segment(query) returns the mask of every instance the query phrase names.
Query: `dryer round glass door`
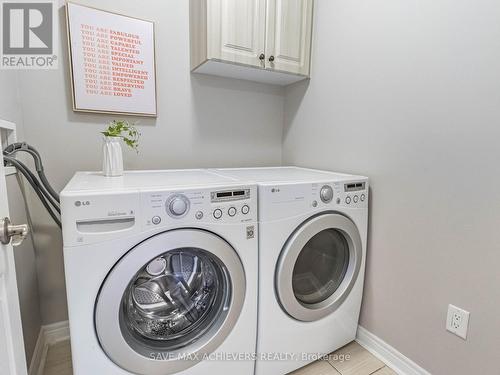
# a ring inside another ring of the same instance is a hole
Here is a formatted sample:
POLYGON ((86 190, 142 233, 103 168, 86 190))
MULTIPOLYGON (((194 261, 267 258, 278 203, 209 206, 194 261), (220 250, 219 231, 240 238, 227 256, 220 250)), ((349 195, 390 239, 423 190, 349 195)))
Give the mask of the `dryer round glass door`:
POLYGON ((283 309, 291 316, 298 320, 305 321, 314 321, 322 318, 330 314, 337 309, 348 296, 357 279, 360 270, 362 258, 362 247, 360 235, 354 223, 346 217, 339 214, 330 213, 314 217, 305 222, 295 230, 288 240, 283 249, 278 262, 276 273, 276 285, 278 298, 283 309))
POLYGON ((206 231, 190 229, 180 229, 159 234, 143 242, 131 250, 116 264, 107 277, 98 296, 95 312, 96 331, 102 347, 111 360, 124 369, 134 373, 147 375, 173 374, 195 365, 206 354, 212 353, 227 337, 236 323, 244 303, 245 287, 244 269, 236 252, 224 239, 206 231))

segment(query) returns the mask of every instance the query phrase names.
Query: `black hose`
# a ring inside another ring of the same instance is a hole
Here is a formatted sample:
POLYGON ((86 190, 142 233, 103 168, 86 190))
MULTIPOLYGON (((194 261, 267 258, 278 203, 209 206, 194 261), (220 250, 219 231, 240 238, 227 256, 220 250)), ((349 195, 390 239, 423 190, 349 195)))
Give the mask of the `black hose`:
MULTIPOLYGON (((17 160, 8 156, 4 156, 4 160, 16 167, 17 170, 19 170, 30 184, 44 206, 50 215, 57 225, 61 228, 61 224, 60 220, 53 211, 46 199, 46 194, 42 193, 43 189, 40 189, 40 183, 36 179, 36 178, 29 170, 24 164, 17 160)), ((55 207, 58 212, 60 212, 59 208, 55 207)), ((53 205, 55 204, 50 200, 49 202, 53 205)))
POLYGON ((9 156, 4 156, 5 164, 9 164, 9 163, 13 165, 22 172, 25 177, 28 178, 30 183, 33 187, 41 192, 48 203, 50 203, 59 213, 59 206, 52 198, 44 188, 35 175, 29 169, 25 164, 18 160, 9 156))
POLYGON ((53 206, 56 211, 60 214, 60 208, 58 203, 54 201, 54 200, 45 189, 43 185, 39 182, 37 178, 29 169, 25 164, 16 159, 14 159, 10 157, 6 157, 9 161, 13 160, 18 163, 16 164, 25 170, 24 171, 23 175, 24 174, 28 173, 30 176, 32 180, 36 185, 36 189, 37 187, 45 197, 48 202, 53 206))
POLYGON ((11 155, 21 151, 29 153, 33 158, 35 163, 35 167, 37 171, 43 170, 43 166, 40 155, 37 151, 32 149, 27 143, 22 143, 18 142, 10 145, 5 148, 3 152, 4 156, 11 156, 11 155))
POLYGON ((41 181, 49 193, 58 203, 60 202, 60 198, 58 193, 54 190, 46 177, 44 170, 42 159, 40 155, 40 154, 36 148, 28 144, 27 146, 29 150, 37 155, 40 164, 40 168, 36 168, 41 181))
POLYGON ((43 171, 38 171, 38 174, 43 185, 51 196, 55 199, 57 203, 60 203, 60 199, 59 195, 52 187, 47 179, 43 169, 41 170, 43 171))
MULTIPOLYGON (((61 227, 61 223, 59 219, 56 214, 52 210, 52 209, 47 201, 47 199, 40 188, 40 186, 33 174, 21 163, 15 159, 10 158, 6 156, 7 161, 16 167, 17 170, 21 172, 30 184, 44 206, 52 218, 59 227, 61 227)), ((59 213, 59 209, 55 209, 58 211, 59 213)))
POLYGON ((3 153, 5 156, 9 156, 18 152, 21 151, 29 153, 33 158, 35 163, 35 167, 38 175, 42 184, 46 190, 56 202, 60 203, 60 198, 58 193, 53 189, 46 177, 42 161, 40 154, 35 147, 31 146, 24 142, 17 142, 6 147, 3 153))

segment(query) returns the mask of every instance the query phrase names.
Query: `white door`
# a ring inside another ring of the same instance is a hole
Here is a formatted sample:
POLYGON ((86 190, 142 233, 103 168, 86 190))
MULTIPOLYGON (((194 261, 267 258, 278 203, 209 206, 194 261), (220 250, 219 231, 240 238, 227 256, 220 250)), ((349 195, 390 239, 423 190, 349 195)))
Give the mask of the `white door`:
POLYGON ((265 56, 266 0, 209 0, 208 12, 208 26, 209 34, 208 47, 210 58, 241 64, 259 67, 265 67, 265 56))
MULTIPOLYGON (((4 244, 1 240, 3 237, 6 223, 4 219, 9 217, 9 213, 5 175, 5 169, 3 165, 3 156, 0 152, 0 375, 26 375, 27 373, 22 326, 20 312, 13 248, 11 244, 4 244)), ((16 131, 14 124, 0 120, 0 131, 2 134, 2 141, 7 138, 7 133, 16 131)), ((23 230, 27 228, 16 228, 23 230)))
POLYGON ((313 0, 268 0, 267 28, 266 39, 266 68, 281 71, 308 76, 310 72, 311 46, 313 11, 313 0))

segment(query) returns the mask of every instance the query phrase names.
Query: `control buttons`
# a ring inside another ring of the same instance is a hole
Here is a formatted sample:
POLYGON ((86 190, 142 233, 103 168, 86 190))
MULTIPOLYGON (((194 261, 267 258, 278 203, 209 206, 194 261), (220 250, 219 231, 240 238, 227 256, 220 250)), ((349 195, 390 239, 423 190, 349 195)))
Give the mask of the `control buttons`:
POLYGON ((202 211, 197 211, 195 215, 196 219, 200 220, 202 219, 204 215, 202 211))
POLYGON ((228 214, 230 217, 234 217, 236 215, 237 211, 235 207, 230 207, 228 210, 228 214))
POLYGON ((362 203, 363 202, 364 202, 366 198, 365 194, 362 194, 360 198, 362 203))
POLYGON ((161 223, 161 217, 159 216, 154 216, 151 221, 153 221, 151 222, 155 225, 157 225, 161 223))
POLYGON ((359 198, 356 194, 353 199, 354 204, 355 203, 358 203, 359 199, 359 198))
POLYGON ((223 213, 221 209, 216 209, 215 211, 214 209, 213 215, 215 219, 220 219, 222 217, 223 213))
POLYGON ((189 199, 185 196, 181 194, 177 194, 168 198, 166 205, 166 211, 170 216, 175 218, 179 218, 185 215, 189 210, 190 203, 189 199))
POLYGON ((314 208, 318 206, 318 203, 315 199, 312 203, 312 207, 314 207, 314 208))
POLYGON ((332 187, 328 185, 326 185, 321 188, 320 193, 321 200, 325 203, 329 203, 332 201, 334 193, 332 187))
POLYGON ((241 209, 241 212, 245 215, 249 213, 250 211, 250 207, 248 205, 244 205, 241 209))
POLYGON ((345 199, 345 203, 348 204, 352 203, 351 202, 351 197, 349 196, 348 195, 345 199))

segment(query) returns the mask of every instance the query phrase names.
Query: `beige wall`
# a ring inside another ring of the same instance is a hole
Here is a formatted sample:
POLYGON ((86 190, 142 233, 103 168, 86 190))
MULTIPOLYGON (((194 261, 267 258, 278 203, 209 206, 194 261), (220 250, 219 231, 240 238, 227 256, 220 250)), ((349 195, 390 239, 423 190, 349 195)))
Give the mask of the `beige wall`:
POLYGON ((399 1, 317 0, 313 76, 309 84, 297 84, 286 92, 283 163, 364 174, 371 177, 371 207, 367 275, 361 324, 435 375, 498 374, 498 351, 500 347, 500 321, 499 284, 500 247, 498 238, 500 219, 499 165, 500 113, 500 2, 487 0, 439 0, 399 1), (465 341, 444 331, 446 311, 450 302, 471 312, 469 339, 465 341))
MULTIPOLYGON (((15 249, 15 257, 19 296, 23 327, 23 333, 28 364, 30 363, 36 342, 40 329, 41 323, 36 266, 36 256, 31 235, 23 244, 15 249)), ((9 72, 0 70, 0 118, 9 121, 16 123, 18 136, 22 138, 24 133, 23 122, 19 93, 17 89, 18 85, 18 76, 16 72, 11 71, 9 72)), ((10 219, 15 223, 28 223, 26 207, 17 179, 15 175, 7 176, 7 189, 9 200, 10 219)))
MULTIPOLYGON (((281 163, 281 143, 284 96, 281 88, 241 81, 189 74, 189 26, 188 1, 170 0, 123 1, 113 0, 87 0, 82 3, 150 20, 156 22, 158 94, 159 117, 155 120, 131 118, 139 121, 142 136, 139 156, 132 152, 125 152, 126 168, 134 169, 178 168, 228 166, 275 165, 281 163)), ((101 152, 101 138, 99 133, 107 122, 117 117, 101 115, 77 114, 71 110, 70 87, 65 41, 62 37, 63 58, 59 71, 34 71, 21 73, 21 83, 26 139, 38 148, 44 158, 48 177, 59 191, 77 170, 100 170, 101 152)), ((34 217, 39 255, 38 265, 43 322, 46 324, 67 319, 61 237, 59 231, 39 204, 35 204, 34 217)), ((62 33, 65 33, 62 8, 60 12, 62 33)))

